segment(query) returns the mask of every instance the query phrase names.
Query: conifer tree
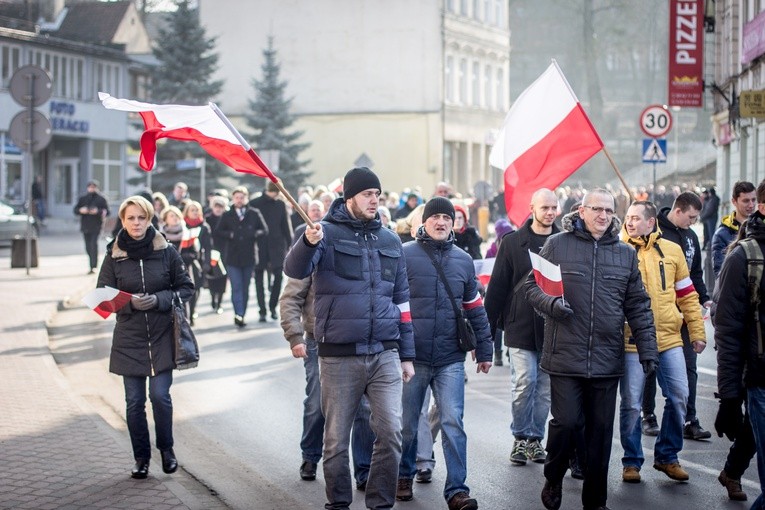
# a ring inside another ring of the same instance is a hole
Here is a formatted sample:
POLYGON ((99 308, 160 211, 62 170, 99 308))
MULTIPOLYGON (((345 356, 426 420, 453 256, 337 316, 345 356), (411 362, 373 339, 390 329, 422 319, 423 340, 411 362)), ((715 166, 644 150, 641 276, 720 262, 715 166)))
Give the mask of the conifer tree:
POLYGON ((261 67, 262 71, 262 80, 253 79, 253 86, 255 90, 255 99, 249 101, 250 113, 246 116, 247 124, 257 131, 252 141, 257 151, 273 150, 279 152, 279 166, 277 176, 282 179, 284 186, 293 194, 312 174, 303 168, 311 161, 299 161, 299 154, 310 146, 310 143, 297 143, 298 139, 303 135, 303 131, 287 132, 296 119, 290 112, 292 98, 285 100, 285 91, 288 81, 280 81, 280 65, 277 61, 272 37, 269 37, 267 48, 263 50, 264 62, 261 67))

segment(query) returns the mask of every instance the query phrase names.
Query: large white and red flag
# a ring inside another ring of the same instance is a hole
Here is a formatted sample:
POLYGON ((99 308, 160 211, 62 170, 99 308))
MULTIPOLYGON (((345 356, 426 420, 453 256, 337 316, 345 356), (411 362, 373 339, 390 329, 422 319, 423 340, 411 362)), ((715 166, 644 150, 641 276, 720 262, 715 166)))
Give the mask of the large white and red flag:
POLYGON ((489 156, 490 165, 504 170, 505 198, 508 217, 515 225, 521 225, 530 213, 529 207, 533 193, 541 188, 555 188, 604 147, 603 143, 588 118, 557 64, 554 60, 544 73, 517 98, 508 113, 489 156))
POLYGON ((85 295, 82 299, 82 303, 92 309, 104 319, 108 317, 111 313, 115 313, 127 304, 131 300, 132 294, 107 286, 101 288, 97 288, 85 295))
POLYGON ((240 172, 249 173, 268 178, 276 183, 276 178, 228 120, 213 103, 202 106, 170 105, 158 105, 125 99, 115 98, 104 92, 99 92, 99 98, 105 108, 139 113, 146 128, 140 139, 141 152, 139 164, 142 169, 149 171, 153 168, 157 149, 156 144, 158 139, 167 138, 183 141, 194 141, 200 144, 206 152, 216 159, 240 172))
POLYGON ((544 293, 550 296, 563 297, 563 286, 560 267, 548 261, 539 255, 529 250, 529 254, 536 283, 544 293))
POLYGON ((489 258, 487 259, 479 259, 474 261, 475 272, 478 279, 485 288, 490 280, 495 263, 495 258, 489 258))

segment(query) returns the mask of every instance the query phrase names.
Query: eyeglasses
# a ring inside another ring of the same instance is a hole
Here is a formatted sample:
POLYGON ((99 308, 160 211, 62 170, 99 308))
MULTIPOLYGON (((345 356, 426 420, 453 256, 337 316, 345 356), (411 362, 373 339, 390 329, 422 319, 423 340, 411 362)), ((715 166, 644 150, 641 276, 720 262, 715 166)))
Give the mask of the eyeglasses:
POLYGON ((613 216, 615 212, 613 209, 596 206, 583 205, 583 207, 588 208, 597 215, 598 215, 603 212, 605 212, 607 216, 613 216))

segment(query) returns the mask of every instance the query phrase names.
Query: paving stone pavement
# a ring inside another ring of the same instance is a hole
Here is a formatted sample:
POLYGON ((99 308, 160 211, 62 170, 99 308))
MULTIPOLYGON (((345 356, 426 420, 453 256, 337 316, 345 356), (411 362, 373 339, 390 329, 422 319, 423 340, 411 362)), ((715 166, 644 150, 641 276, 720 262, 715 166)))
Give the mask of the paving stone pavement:
MULTIPOLYGON (((86 259, 84 255, 40 256, 40 267, 31 269, 29 276, 24 269, 10 269, 9 250, 0 252, 0 302, 4 303, 0 323, 0 457, 3 467, 0 471, 0 509, 217 509, 228 508, 208 488, 181 469, 173 475, 162 474, 158 459, 154 459, 150 476, 145 480, 133 480, 130 476, 132 457, 126 432, 116 430, 105 421, 88 402, 76 394, 58 369, 48 347, 48 333, 46 327, 63 303, 95 286, 96 276, 85 276, 86 259)), ((79 235, 77 231, 58 235, 79 235)))

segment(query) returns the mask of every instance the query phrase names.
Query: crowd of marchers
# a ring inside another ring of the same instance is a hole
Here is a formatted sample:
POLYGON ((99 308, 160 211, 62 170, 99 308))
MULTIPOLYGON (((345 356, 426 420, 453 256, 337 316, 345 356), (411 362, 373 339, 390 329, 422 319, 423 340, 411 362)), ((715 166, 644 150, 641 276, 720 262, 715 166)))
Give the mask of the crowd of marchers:
MULTIPOLYGON (((187 185, 178 182, 170 194, 145 192, 124 200, 97 281, 134 294, 129 305, 118 312, 109 370, 125 378, 127 423, 135 458, 132 477, 145 478, 149 472, 150 445, 145 413, 147 380, 164 472, 177 470, 172 431, 172 340, 164 320, 175 297, 184 303, 191 322, 199 318, 196 303, 202 289, 208 288, 214 313, 223 313, 223 296, 229 292, 236 328, 245 328, 250 281, 254 279, 260 321, 279 320, 294 357, 303 359, 306 381, 299 476, 314 481, 322 463, 328 509, 349 509, 355 489, 364 493, 366 508, 381 509, 415 498, 415 483, 431 483, 435 467, 434 444, 440 434, 445 464, 444 498, 449 510, 478 509, 467 482, 467 438, 463 424, 466 357, 473 360, 477 374, 508 361, 511 368, 512 446, 508 458, 513 464, 544 463, 543 505, 549 509, 561 508, 565 472, 581 480, 583 510, 607 509, 607 481, 618 398, 623 483, 640 483, 644 458, 641 435, 656 436, 653 468, 682 483, 691 478, 679 461, 684 441, 711 438, 696 416, 697 356, 707 347, 704 320, 711 308, 715 328, 720 406, 714 429, 734 442, 718 478, 731 500, 747 500, 740 481, 755 453, 765 459, 765 386, 761 321, 765 306, 760 298, 765 232, 765 184, 736 183, 731 197, 732 213, 716 224, 720 201, 712 188, 702 192, 635 189, 632 195, 607 189, 538 189, 530 199, 528 220, 516 227, 503 218, 503 194, 488 203, 495 218, 494 239, 485 255, 495 262, 486 286, 477 281, 474 260, 482 258, 482 239, 471 222, 472 202, 460 199, 447 183, 439 183, 428 200, 418 188, 386 194, 376 173, 362 166, 346 173, 340 194, 322 187, 301 189, 297 199, 303 214, 291 210, 272 181, 251 201, 246 187, 211 192, 204 206, 189 197, 187 185), (530 250, 560 268, 563 296, 546 294, 531 268, 530 250), (717 276, 714 299, 708 295, 702 271, 702 248, 707 250, 717 276), (660 424, 654 414, 657 381, 666 400, 660 424), (702 243, 692 227, 699 218, 705 225, 702 243)), ((97 268, 97 237, 110 208, 93 180, 74 211, 80 215, 91 271, 97 268)))

